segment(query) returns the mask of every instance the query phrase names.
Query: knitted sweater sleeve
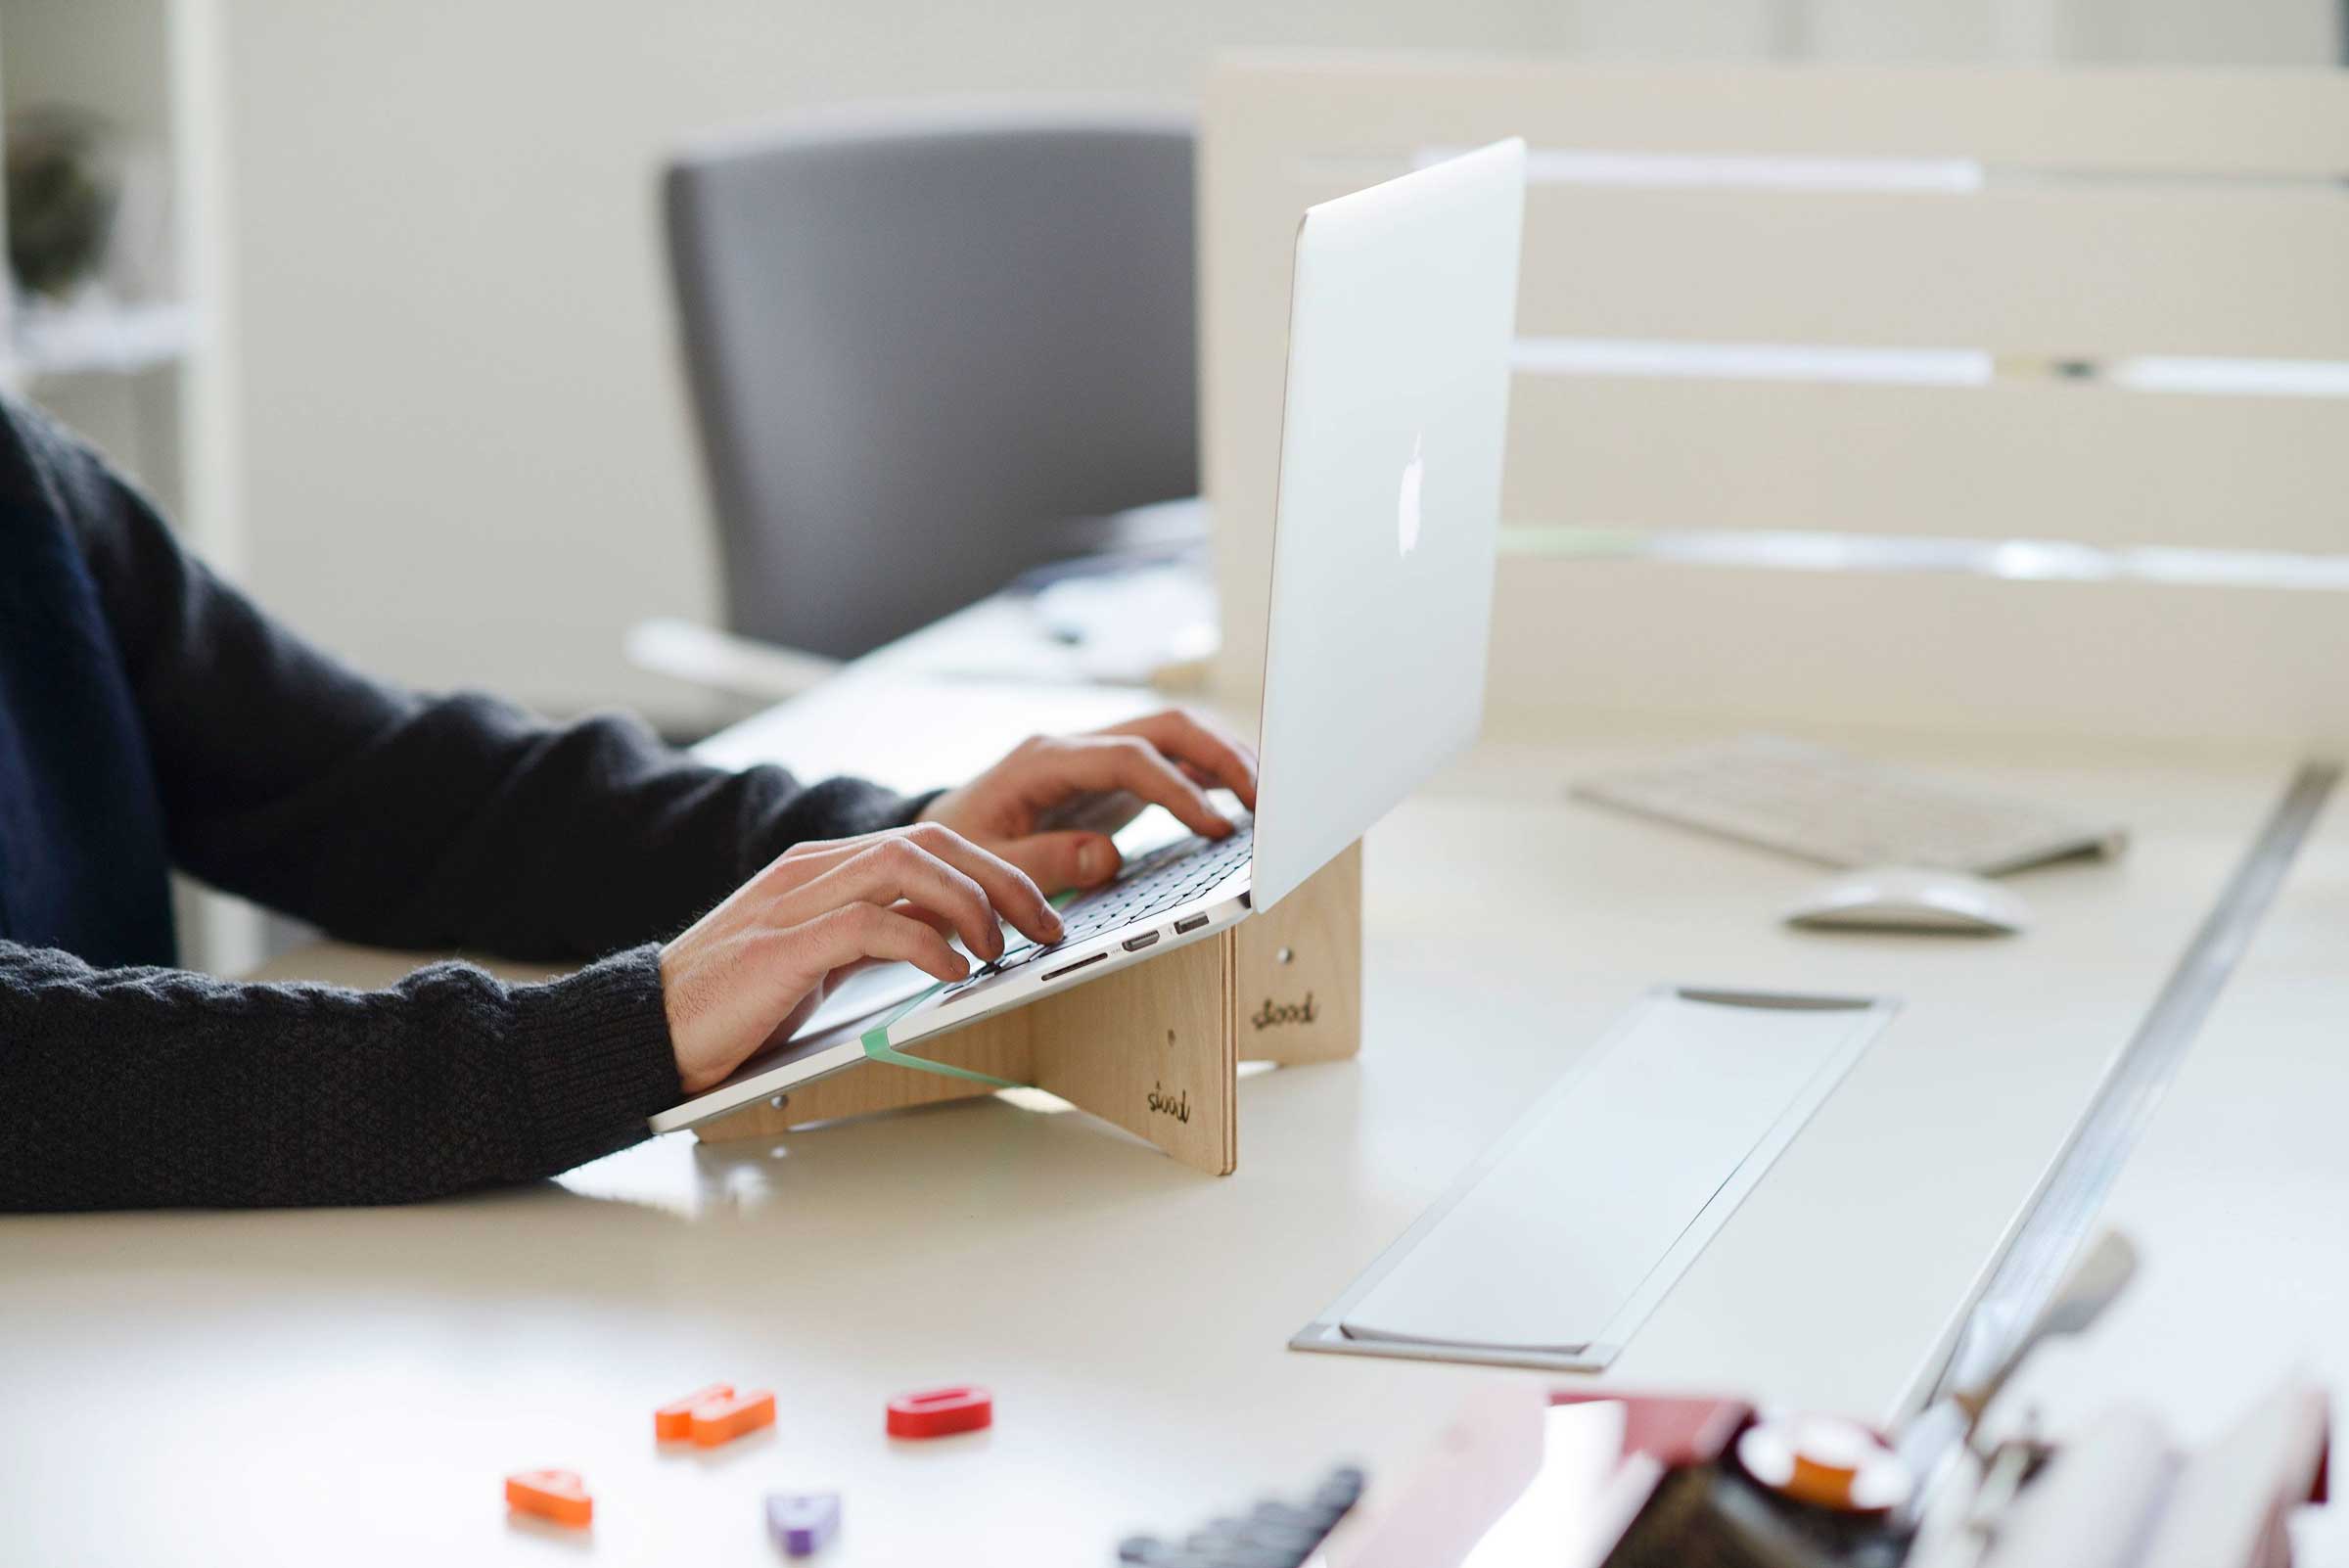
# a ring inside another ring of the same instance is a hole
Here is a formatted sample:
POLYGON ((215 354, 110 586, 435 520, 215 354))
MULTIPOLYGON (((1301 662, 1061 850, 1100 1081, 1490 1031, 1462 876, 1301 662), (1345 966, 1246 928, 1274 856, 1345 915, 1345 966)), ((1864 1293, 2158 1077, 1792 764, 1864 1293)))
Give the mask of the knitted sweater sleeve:
POLYGON ((680 1097, 664 1010, 656 947, 630 949, 546 985, 505 985, 470 964, 437 963, 379 992, 321 986, 236 984, 171 968, 94 969, 58 951, 0 943, 0 1210, 394 1203, 549 1176, 643 1138, 647 1117, 680 1097))
POLYGON ((384 991, 235 983, 168 968, 94 968, 60 950, 0 941, 0 1209, 388 1203, 545 1176, 646 1136, 646 1118, 680 1098, 655 947, 791 843, 868 832, 913 819, 923 803, 849 778, 805 785, 776 767, 724 771, 684 759, 625 717, 549 724, 484 696, 416 694, 359 675, 265 615, 178 545, 150 505, 86 449, 28 414, 21 422, 28 448, 89 567, 133 697, 175 863, 206 880, 360 943, 593 963, 548 985, 508 986, 472 965, 438 963, 384 991))

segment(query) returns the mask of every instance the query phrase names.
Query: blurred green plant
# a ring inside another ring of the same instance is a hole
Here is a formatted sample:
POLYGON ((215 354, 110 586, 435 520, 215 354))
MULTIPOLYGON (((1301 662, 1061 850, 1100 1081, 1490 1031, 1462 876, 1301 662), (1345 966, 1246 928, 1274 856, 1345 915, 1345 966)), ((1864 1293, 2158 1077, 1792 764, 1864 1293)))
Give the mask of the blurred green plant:
POLYGON ((28 294, 62 300, 97 276, 105 264, 121 194, 116 135, 103 116, 78 109, 39 108, 10 115, 6 128, 6 210, 9 265, 20 287, 28 294))

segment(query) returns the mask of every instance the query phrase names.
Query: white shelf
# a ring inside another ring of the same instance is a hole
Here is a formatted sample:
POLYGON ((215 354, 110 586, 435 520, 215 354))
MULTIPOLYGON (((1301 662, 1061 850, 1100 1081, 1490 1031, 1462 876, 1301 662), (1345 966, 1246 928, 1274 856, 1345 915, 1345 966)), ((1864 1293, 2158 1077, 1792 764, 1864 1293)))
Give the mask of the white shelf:
POLYGON ((132 304, 97 302, 66 306, 23 305, 16 314, 7 357, 12 371, 23 380, 93 374, 135 374, 178 363, 190 353, 196 340, 196 313, 188 306, 174 302, 132 304))
MULTIPOLYGON (((228 179, 229 111, 225 66, 228 0, 0 0, 0 109, 28 110, 53 106, 95 114, 119 135, 126 199, 102 283, 62 303, 16 294, 0 283, 0 385, 26 396, 124 468, 169 516, 179 533, 216 569, 235 576, 242 564, 228 179)), ((188 883, 180 891, 183 956, 192 966, 232 973, 258 961, 261 926, 255 910, 188 883)))

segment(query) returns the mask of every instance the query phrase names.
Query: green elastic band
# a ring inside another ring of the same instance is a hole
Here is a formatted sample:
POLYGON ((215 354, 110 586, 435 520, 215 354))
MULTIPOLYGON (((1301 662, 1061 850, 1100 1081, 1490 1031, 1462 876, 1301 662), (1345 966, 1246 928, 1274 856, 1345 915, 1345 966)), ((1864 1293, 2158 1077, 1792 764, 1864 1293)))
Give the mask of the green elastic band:
POLYGON ((942 982, 913 997, 883 1022, 862 1035, 861 1043, 867 1059, 990 1085, 996 1088, 1015 1088, 1027 1086, 1014 1082, 955 1065, 915 1057, 898 1050, 889 1043, 889 1031, 898 1022, 939 993, 944 988, 942 982))

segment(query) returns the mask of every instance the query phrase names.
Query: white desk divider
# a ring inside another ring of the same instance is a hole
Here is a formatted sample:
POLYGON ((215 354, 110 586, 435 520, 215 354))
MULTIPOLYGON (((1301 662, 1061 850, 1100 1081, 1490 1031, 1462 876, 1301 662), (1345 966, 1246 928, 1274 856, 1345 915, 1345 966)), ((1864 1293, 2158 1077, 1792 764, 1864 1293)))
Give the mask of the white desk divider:
POLYGON ((1816 724, 2015 737, 2122 737, 2263 749, 2349 739, 2348 533, 2337 504, 2349 477, 2349 209, 2337 183, 2349 130, 2349 73, 2331 70, 2057 69, 1613 65, 1532 57, 1264 51, 1222 62, 1207 92, 1201 157, 1203 459, 1225 623, 1218 680, 1243 706, 1261 677, 1266 573, 1275 490, 1290 246, 1305 207, 1396 175, 1442 152, 1521 134, 1532 148, 1489 703, 1497 716, 1534 724, 1665 715, 1744 728, 1816 724), (1585 534, 1655 541, 1750 537, 1751 557, 1557 546, 1585 534), (1979 568, 1947 569, 1961 542, 1979 568))
POLYGON ((1291 1341, 1300 1350, 1586 1370, 1605 1367, 1876 1037, 1897 1007, 1889 1000, 1661 988, 1642 997, 1600 1042, 1328 1310, 1291 1341))

